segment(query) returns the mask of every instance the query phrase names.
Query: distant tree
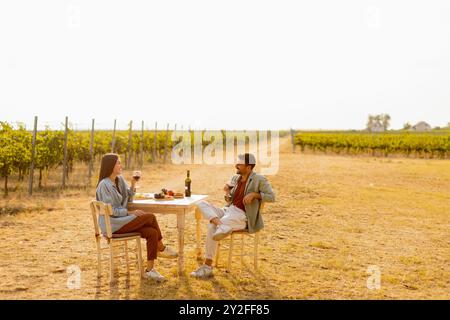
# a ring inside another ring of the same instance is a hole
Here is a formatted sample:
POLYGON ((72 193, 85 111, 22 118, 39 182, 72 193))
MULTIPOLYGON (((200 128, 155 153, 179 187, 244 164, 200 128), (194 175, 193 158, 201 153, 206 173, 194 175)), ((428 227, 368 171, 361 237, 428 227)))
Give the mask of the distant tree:
POLYGON ((406 130, 408 130, 412 128, 412 125, 408 122, 407 122, 403 125, 403 129, 406 130))
POLYGON ((369 114, 368 119, 367 125, 367 129, 370 130, 373 126, 375 119, 375 117, 374 116, 369 114))
POLYGON ((390 122, 391 118, 389 114, 383 114, 382 116, 381 114, 381 119, 384 130, 386 131, 390 125, 390 122))
POLYGON ((368 130, 372 130, 374 127, 375 126, 381 127, 382 126, 385 131, 387 130, 390 125, 391 116, 390 118, 389 114, 379 114, 377 115, 369 115, 368 117, 367 128, 368 130))

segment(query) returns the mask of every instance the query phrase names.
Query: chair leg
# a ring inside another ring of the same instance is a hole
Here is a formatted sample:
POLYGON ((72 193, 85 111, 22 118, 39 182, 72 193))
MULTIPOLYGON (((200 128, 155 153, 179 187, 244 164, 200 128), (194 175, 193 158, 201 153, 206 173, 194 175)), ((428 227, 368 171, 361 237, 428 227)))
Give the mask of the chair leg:
POLYGON ((256 271, 258 268, 258 254, 259 236, 259 232, 257 232, 254 237, 254 270, 256 271))
POLYGON ((125 255, 127 270, 128 275, 130 272, 129 264, 129 260, 128 245, 126 240, 124 241, 125 251, 125 255))
POLYGON ((114 282, 114 252, 113 243, 111 242, 109 243, 110 253, 110 282, 114 282))
POLYGON ((218 267, 219 263, 220 247, 220 243, 221 242, 217 241, 216 248, 215 262, 215 266, 218 267))
POLYGON ((98 277, 102 276, 101 275, 102 270, 101 265, 101 251, 100 240, 98 236, 96 239, 97 254, 98 266, 98 277))
POLYGON ((144 272, 142 264, 142 255, 141 242, 139 237, 137 240, 136 238, 136 248, 137 252, 138 268, 141 279, 142 278, 144 277, 144 272))
POLYGON ((240 259, 242 265, 243 263, 244 247, 244 234, 241 234, 241 242, 240 255, 240 259))
POLYGON ((231 233, 230 240, 229 249, 228 260, 227 271, 230 272, 231 272, 232 256, 234 241, 234 237, 233 233, 231 233))

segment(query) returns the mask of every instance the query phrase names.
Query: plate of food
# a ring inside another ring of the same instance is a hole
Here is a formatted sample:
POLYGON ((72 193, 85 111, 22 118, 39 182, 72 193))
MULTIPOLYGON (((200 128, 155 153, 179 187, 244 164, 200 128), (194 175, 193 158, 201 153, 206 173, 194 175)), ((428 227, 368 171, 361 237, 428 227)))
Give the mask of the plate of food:
POLYGON ((184 198, 184 194, 179 192, 174 192, 165 188, 163 188, 160 193, 155 193, 153 197, 154 200, 164 201, 178 199, 182 199, 184 198))
POLYGON ((160 198, 159 197, 155 197, 154 200, 157 201, 170 201, 176 199, 172 196, 164 196, 160 198))
POLYGON ((150 193, 135 193, 134 197, 132 198, 136 200, 140 200, 153 199, 154 197, 154 195, 150 193))
POLYGON ((166 195, 162 193, 156 193, 158 194, 154 194, 154 200, 159 201, 163 201, 174 200, 174 197, 172 196, 166 195))
POLYGON ((160 193, 155 193, 153 198, 155 199, 153 200, 161 201, 174 200, 173 193, 169 193, 167 189, 163 188, 160 193))

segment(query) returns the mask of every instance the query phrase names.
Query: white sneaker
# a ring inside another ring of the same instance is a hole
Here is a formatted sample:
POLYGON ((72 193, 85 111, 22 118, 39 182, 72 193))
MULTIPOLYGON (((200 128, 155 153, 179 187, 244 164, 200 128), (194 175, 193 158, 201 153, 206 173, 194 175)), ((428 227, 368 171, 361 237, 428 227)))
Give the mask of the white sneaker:
POLYGON ((213 236, 213 240, 218 241, 219 241, 230 235, 232 231, 233 231, 231 227, 223 224, 222 224, 218 226, 216 231, 213 236))
POLYGON ((165 249, 162 251, 158 251, 157 256, 159 257, 171 259, 174 259, 178 257, 178 253, 175 250, 168 246, 165 246, 165 249))
POLYGON ((149 279, 155 280, 156 281, 161 282, 166 280, 167 279, 163 276, 153 268, 152 270, 145 272, 145 276, 149 279))
POLYGON ((213 274, 212 267, 205 264, 201 266, 196 270, 190 274, 192 277, 201 278, 207 278, 213 276, 213 274))

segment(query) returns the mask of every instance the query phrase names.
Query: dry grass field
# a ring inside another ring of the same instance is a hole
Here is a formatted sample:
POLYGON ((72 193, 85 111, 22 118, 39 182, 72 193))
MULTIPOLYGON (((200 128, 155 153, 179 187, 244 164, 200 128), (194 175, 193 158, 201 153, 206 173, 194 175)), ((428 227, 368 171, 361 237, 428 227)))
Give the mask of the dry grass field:
MULTIPOLYGON (((21 192, 11 192, 10 198, 1 200, 0 231, 0 299, 450 299, 450 160, 353 157, 291 153, 287 144, 280 153, 280 169, 277 175, 269 177, 277 196, 277 203, 267 204, 264 217, 266 226, 262 234, 259 271, 254 275, 249 261, 242 266, 236 259, 233 273, 226 273, 224 268, 215 268, 215 277, 210 280, 191 279, 188 274, 200 264, 195 258, 195 221, 193 216, 188 218, 185 243, 186 269, 184 276, 177 277, 175 260, 157 259, 157 269, 169 279, 161 284, 139 279, 133 268, 128 276, 124 266, 118 268, 118 283, 109 285, 107 264, 102 278, 97 279, 96 256, 92 220, 88 205, 95 192, 94 188, 73 187, 61 192, 50 188, 29 198, 21 192), (77 264, 81 269, 81 288, 71 290, 67 284, 67 267, 77 264), (381 289, 367 289, 368 266, 377 265, 381 272, 381 289)), ((234 172, 233 166, 181 166, 156 164, 144 167, 140 190, 151 192, 167 187, 182 191, 186 169, 190 167, 194 193, 209 194, 211 203, 222 205, 222 186, 234 172)), ((176 218, 158 215, 167 244, 176 246, 176 218)), ((76 174, 85 174, 86 169, 81 167, 76 174)), ((125 171, 124 176, 129 177, 131 172, 125 171)), ((206 223, 203 227, 203 237, 206 230, 206 223)))

